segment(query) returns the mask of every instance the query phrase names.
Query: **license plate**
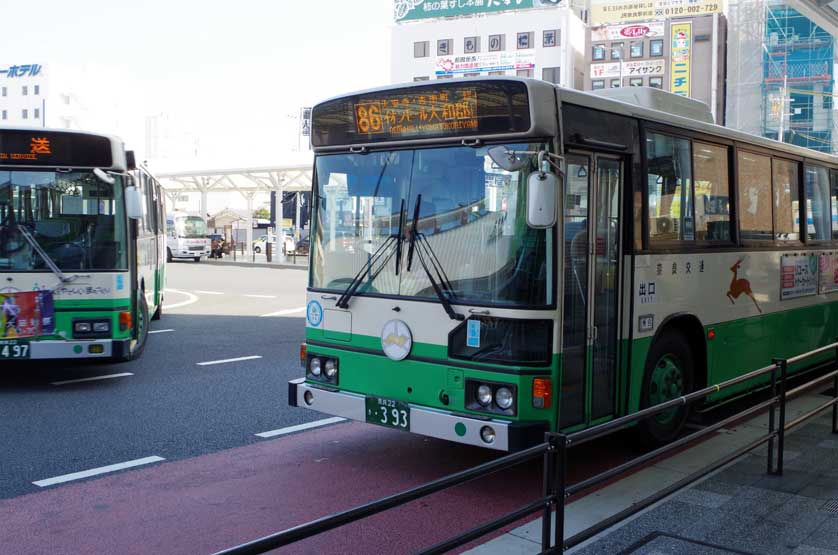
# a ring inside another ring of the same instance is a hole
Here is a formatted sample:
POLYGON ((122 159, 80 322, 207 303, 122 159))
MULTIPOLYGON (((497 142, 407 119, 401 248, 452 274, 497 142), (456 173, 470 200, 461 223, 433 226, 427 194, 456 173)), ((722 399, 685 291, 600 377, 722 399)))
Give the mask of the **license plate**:
POLYGON ((0 341, 0 359, 30 359, 30 347, 29 343, 23 342, 6 342, 0 341))
POLYGON ((398 429, 408 431, 410 430, 410 411, 408 403, 394 400, 376 397, 366 397, 366 422, 369 423, 398 429))

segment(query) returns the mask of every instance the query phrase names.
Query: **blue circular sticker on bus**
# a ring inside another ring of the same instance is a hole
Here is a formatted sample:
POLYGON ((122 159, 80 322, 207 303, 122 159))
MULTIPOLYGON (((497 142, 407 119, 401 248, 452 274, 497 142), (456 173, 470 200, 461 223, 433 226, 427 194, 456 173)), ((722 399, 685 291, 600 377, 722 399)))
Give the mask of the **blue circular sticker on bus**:
POLYGON ((306 311, 306 317, 309 324, 313 327, 317 327, 321 324, 323 316, 323 312, 322 307, 318 301, 313 300, 308 303, 306 311))

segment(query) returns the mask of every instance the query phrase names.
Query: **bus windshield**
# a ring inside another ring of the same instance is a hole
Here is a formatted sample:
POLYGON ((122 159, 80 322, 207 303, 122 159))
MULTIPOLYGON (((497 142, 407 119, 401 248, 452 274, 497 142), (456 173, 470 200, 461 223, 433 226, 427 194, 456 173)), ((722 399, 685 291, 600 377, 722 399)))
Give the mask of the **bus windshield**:
POLYGON ((127 270, 126 222, 124 211, 122 178, 114 175, 115 185, 110 185, 101 181, 90 171, 14 171, 0 171, 0 270, 25 272, 30 271, 49 271, 49 266, 25 236, 27 232, 60 270, 127 270))
POLYGON ((186 216, 188 217, 177 218, 175 224, 178 237, 190 239, 206 238, 207 234, 207 227, 205 221, 201 218, 197 216, 186 216))
MULTIPOLYGON (((312 288, 342 292, 378 249, 390 236, 399 234, 400 222, 404 227, 403 240, 411 236, 415 205, 419 204, 417 226, 451 286, 454 301, 481 304, 519 306, 541 306, 552 302, 552 233, 527 227, 525 196, 527 176, 536 169, 535 159, 519 171, 507 172, 496 166, 488 155, 488 147, 475 148, 458 146, 352 154, 322 155, 316 160, 317 192, 316 216, 313 229, 311 283, 312 288), (400 217, 402 202, 405 208, 404 216, 400 217)), ((407 243, 402 250, 401 271, 396 276, 396 263, 388 264, 376 278, 361 285, 356 294, 375 294, 436 299, 437 295, 427 274, 415 258, 408 272, 407 243)), ((509 144, 507 148, 518 151, 538 151, 546 148, 545 144, 509 144)))

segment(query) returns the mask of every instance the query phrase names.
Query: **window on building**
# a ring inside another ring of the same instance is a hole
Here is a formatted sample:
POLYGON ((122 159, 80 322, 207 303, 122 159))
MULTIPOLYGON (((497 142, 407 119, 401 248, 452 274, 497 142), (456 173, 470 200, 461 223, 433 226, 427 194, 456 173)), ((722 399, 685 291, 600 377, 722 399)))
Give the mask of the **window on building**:
POLYGON ((37 120, 38 119, 40 119, 40 110, 39 108, 35 108, 33 111, 33 118, 37 120))
POLYGON ((533 48, 533 32, 521 32, 517 34, 517 49, 528 49, 533 48))
POLYGON ((698 142, 693 142, 693 164, 695 175, 694 191, 695 201, 696 238, 700 241, 730 241, 730 194, 728 168, 728 147, 698 142))
POLYGON ((642 58, 644 55, 644 45, 643 41, 637 41, 630 43, 630 58, 642 58))
POLYGON ((507 72, 503 71, 491 71, 487 73, 490 76, 505 76, 507 72))
POLYGON ((605 60, 606 54, 606 46, 603 44, 597 44, 592 47, 592 60, 597 61, 605 60))
POLYGON ((7 110, 2 110, 2 120, 7 120, 7 110))
POLYGON ((737 155, 738 167, 738 207, 741 238, 748 240, 772 240, 772 189, 771 184, 772 174, 770 157, 740 150, 737 155))
POLYGON ((831 94, 827 94, 823 96, 823 109, 830 110, 833 108, 833 98, 831 94))
POLYGON ((22 109, 22 119, 28 119, 28 110, 26 109, 22 109))
POLYGON ((422 41, 418 42, 414 42, 414 58, 423 58, 429 56, 429 41, 422 41))
POLYGON ((605 81, 602 79, 598 79, 596 80, 592 80, 591 84, 592 86, 592 90, 601 90, 605 88, 605 81))
POLYGON ((3 86, 1 92, 2 92, 2 96, 5 97, 7 96, 7 87, 3 86))
POLYGON ((649 236, 650 242, 692 241, 694 238, 692 220, 693 205, 692 174, 690 144, 687 139, 677 138, 657 133, 650 133, 646 140, 649 228, 649 236))
POLYGON ((653 88, 662 89, 663 87, 663 78, 661 77, 650 77, 649 80, 649 87, 653 88))
POLYGON ((28 86, 24 85, 23 87, 22 85, 22 95, 26 96, 27 94, 28 96, 28 86))
POLYGON ((480 53, 480 37, 474 36, 476 37, 466 37, 464 40, 464 53, 480 53))
POLYGON ((656 39, 650 40, 649 47, 649 55, 652 57, 660 57, 664 55, 664 44, 663 39, 656 39))
POLYGON ((805 165, 805 180, 807 227, 807 237, 811 240, 829 240, 832 234, 831 213, 831 197, 829 173, 827 169, 819 166, 805 165))
POLYGON ((555 84, 558 84, 560 81, 560 67, 550 67, 548 68, 542 68, 542 80, 555 84))
POLYGON ((774 202, 774 238, 778 241, 798 241, 800 237, 796 222, 799 218, 798 163, 786 160, 774 159, 772 163, 774 202))
POLYGON ((610 58, 613 60, 618 60, 622 57, 622 53, 624 45, 624 42, 613 42, 610 46, 610 58))
POLYGON ((437 55, 440 56, 450 55, 453 53, 452 48, 453 39, 442 39, 437 41, 437 55))
POLYGON ((516 70, 516 75, 520 77, 530 77, 530 78, 534 76, 534 70, 532 69, 518 69, 520 70, 516 70))
POLYGON ((467 73, 463 74, 463 77, 476 77, 480 76, 480 72, 476 72, 474 73, 467 73))
POLYGON ((503 51, 505 48, 505 35, 499 34, 495 35, 489 35, 489 51, 503 51))
POLYGON ((34 95, 39 95, 40 93, 40 86, 38 85, 34 85, 34 95))
POLYGON ((438 74, 437 79, 449 79, 453 78, 453 75, 449 74, 445 74, 447 75, 439 75, 438 74))
POLYGON ((621 79, 619 78, 614 78, 610 80, 610 88, 619 88, 621 85, 621 79))
POLYGON ((560 43, 560 30, 555 29, 553 30, 547 30, 543 31, 543 47, 557 47, 560 43))
POLYGON ((629 81, 629 86, 636 87, 641 87, 644 85, 642 77, 638 77, 634 78, 630 78, 629 81))
POLYGON ((429 77, 427 76, 417 76, 413 78, 413 82, 428 81, 429 79, 429 77))

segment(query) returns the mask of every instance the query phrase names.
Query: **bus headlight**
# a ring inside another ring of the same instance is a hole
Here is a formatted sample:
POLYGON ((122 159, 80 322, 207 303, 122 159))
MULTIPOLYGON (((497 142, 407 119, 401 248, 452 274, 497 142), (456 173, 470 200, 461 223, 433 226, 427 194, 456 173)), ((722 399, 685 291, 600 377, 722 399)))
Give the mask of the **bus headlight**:
POLYGON ((326 377, 331 380, 336 376, 337 372, 337 362, 333 359, 327 359, 324 365, 325 373, 326 377))
POLYGON ((491 404, 493 397, 491 387, 485 384, 481 384, 478 388, 476 394, 476 399, 482 406, 487 407, 491 404))
POLYGON ((74 331, 78 333, 91 333, 91 323, 87 322, 74 322, 74 331))
POLYGON ((306 367, 308 379, 334 386, 338 384, 339 374, 339 363, 338 359, 312 354, 308 356, 306 367))
POLYGON ((321 363, 320 359, 316 357, 312 357, 309 363, 309 370, 312 375, 317 377, 321 376, 321 363))
POLYGON ((512 407, 514 403, 514 397, 510 389, 506 387, 501 387, 496 390, 495 396, 495 401, 498 406, 502 409, 506 410, 512 407))

